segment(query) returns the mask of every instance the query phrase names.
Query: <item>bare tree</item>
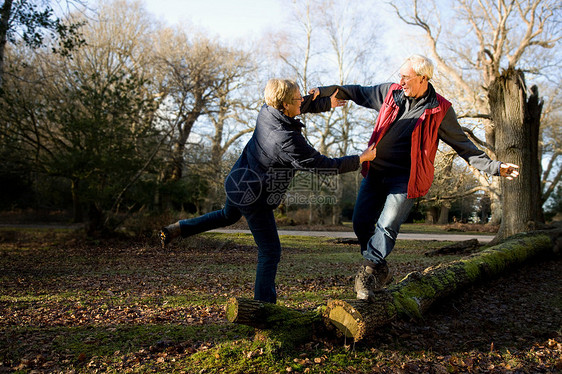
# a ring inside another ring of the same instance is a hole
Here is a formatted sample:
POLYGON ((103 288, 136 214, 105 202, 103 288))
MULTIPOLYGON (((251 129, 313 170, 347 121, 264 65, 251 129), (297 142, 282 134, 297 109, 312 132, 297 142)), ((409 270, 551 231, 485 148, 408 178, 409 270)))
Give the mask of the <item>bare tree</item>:
POLYGON ((171 149, 170 160, 170 166, 164 178, 166 180, 175 181, 181 179, 184 167, 184 155, 189 137, 196 122, 210 107, 212 102, 216 97, 216 84, 221 78, 224 61, 222 59, 224 48, 218 43, 196 33, 190 40, 184 30, 166 30, 160 39, 166 41, 160 46, 158 52, 161 72, 165 80, 166 100, 161 112, 162 123, 169 128, 171 149))
MULTIPOLYGON (((335 61, 333 68, 337 73, 337 80, 330 83, 343 85, 358 79, 368 80, 368 76, 362 74, 362 68, 371 61, 376 43, 373 30, 377 29, 361 7, 349 2, 341 2, 330 7, 325 7, 320 13, 320 31, 326 36, 330 46, 326 51, 325 55, 334 56, 329 59, 335 61)), ((323 127, 313 124, 314 132, 321 134, 320 143, 326 153, 330 152, 339 157, 347 155, 355 149, 353 135, 365 127, 361 124, 370 123, 369 121, 359 121, 360 115, 352 115, 349 105, 340 110, 330 112, 322 116, 325 121, 319 122, 323 127)), ((332 224, 341 224, 341 204, 336 204, 332 210, 332 224)), ((343 196, 343 186, 342 175, 337 175, 337 199, 342 202, 343 196)), ((363 136, 359 136, 360 144, 364 145, 365 141, 363 136)), ((331 74, 335 80, 336 75, 332 72, 331 74)), ((329 69, 332 65, 324 67, 329 69)))
MULTIPOLYGON (((369 79, 368 75, 364 74, 364 67, 374 52, 374 27, 365 10, 365 5, 345 0, 326 3, 321 1, 310 0, 293 5, 292 34, 289 38, 283 35, 278 37, 276 47, 278 55, 293 76, 297 77, 306 94, 309 88, 325 84, 347 84, 352 81, 369 79), (289 50, 284 43, 287 39, 293 41, 289 50)), ((305 135, 316 147, 320 153, 339 157, 355 151, 353 136, 365 128, 361 125, 370 121, 360 121, 362 111, 353 114, 348 107, 302 118, 306 125, 305 135)), ((336 205, 331 208, 331 221, 335 224, 341 222, 341 207, 336 205)), ((341 177, 337 175, 336 194, 339 202, 342 197, 342 186, 341 177)), ((312 220, 314 207, 310 205, 310 221, 312 220)), ((364 136, 360 136, 360 144, 366 143, 364 136)))
POLYGON ((428 211, 426 215, 426 223, 448 224, 449 210, 455 201, 464 199, 478 191, 483 191, 484 189, 472 175, 467 173, 468 165, 456 162, 456 152, 447 146, 438 151, 435 161, 435 169, 436 171, 433 183, 428 193, 423 199, 424 206, 428 206, 428 211))
MULTIPOLYGON (((519 137, 516 145, 508 132, 517 130, 519 134, 530 131, 537 135, 540 121, 540 101, 536 90, 527 98, 528 92, 523 77, 523 70, 530 72, 537 71, 548 65, 548 61, 541 65, 536 54, 538 49, 552 49, 560 40, 560 28, 556 26, 561 7, 559 2, 541 0, 479 1, 457 0, 456 26, 463 34, 462 38, 443 37, 439 14, 422 8, 419 1, 411 0, 407 8, 393 4, 399 18, 406 23, 421 29, 427 41, 427 47, 439 69, 461 92, 466 116, 483 120, 485 141, 476 142, 481 146, 486 145, 486 152, 492 157, 521 165, 521 176, 513 183, 502 185, 502 199, 503 219, 498 238, 517 231, 523 231, 529 222, 540 222, 540 214, 529 206, 541 200, 532 184, 538 185, 537 175, 540 168, 537 147, 530 145, 539 136, 535 135, 528 139, 519 137), (508 112, 501 109, 510 106, 508 112), (516 210, 524 206, 529 209, 516 210), (513 115, 509 120, 506 115, 513 115)), ((499 207, 496 199, 495 210, 499 207)))
POLYGON ((236 50, 223 49, 221 57, 222 65, 221 74, 213 85, 214 97, 205 113, 213 125, 213 132, 207 135, 211 144, 211 153, 207 176, 212 192, 206 197, 208 210, 214 209, 213 204, 217 204, 223 188, 223 175, 225 168, 223 161, 226 152, 238 141, 247 134, 251 133, 254 129, 255 113, 259 110, 260 99, 256 98, 258 90, 254 89, 252 82, 252 74, 257 67, 251 62, 250 53, 236 50))

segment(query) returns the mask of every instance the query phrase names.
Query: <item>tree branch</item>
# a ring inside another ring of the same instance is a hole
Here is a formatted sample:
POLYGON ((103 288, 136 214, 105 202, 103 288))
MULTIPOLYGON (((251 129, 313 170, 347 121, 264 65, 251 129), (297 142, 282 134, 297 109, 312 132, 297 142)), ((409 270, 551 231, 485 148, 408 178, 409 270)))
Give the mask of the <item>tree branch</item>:
POLYGON ((552 170, 553 167, 555 162, 557 159, 562 153, 558 151, 556 151, 551 158, 545 170, 544 171, 542 179, 544 183, 548 178, 548 176, 552 170))
POLYGON ((488 114, 478 113, 476 114, 470 114, 458 115, 457 118, 459 119, 464 118, 462 119, 467 118, 484 119, 491 120, 491 116, 488 114))
POLYGON ((429 202, 443 200, 452 200, 471 195, 478 191, 487 191, 487 189, 481 186, 477 186, 477 187, 472 188, 461 193, 456 194, 447 196, 436 196, 431 198, 423 199, 425 201, 429 202))
POLYGON ((410 19, 406 18, 395 4, 389 4, 394 8, 397 15, 402 21, 409 25, 420 27, 425 32, 425 36, 429 41, 432 56, 435 60, 438 66, 466 92, 471 92, 473 91, 469 85, 465 82, 461 75, 458 74, 456 70, 449 66, 437 51, 437 37, 433 35, 432 30, 428 22, 425 22, 421 17, 418 11, 418 0, 413 0, 414 12, 410 19))
POLYGON ((493 151, 493 149, 494 147, 486 142, 481 140, 474 134, 472 130, 466 127, 461 127, 465 133, 467 133, 468 136, 471 140, 472 141, 485 148, 489 149, 493 151))
POLYGON ((561 168, 551 183, 548 188, 543 194, 542 198, 543 202, 547 200, 551 195, 554 191, 556 187, 559 183, 562 178, 562 168, 561 168))

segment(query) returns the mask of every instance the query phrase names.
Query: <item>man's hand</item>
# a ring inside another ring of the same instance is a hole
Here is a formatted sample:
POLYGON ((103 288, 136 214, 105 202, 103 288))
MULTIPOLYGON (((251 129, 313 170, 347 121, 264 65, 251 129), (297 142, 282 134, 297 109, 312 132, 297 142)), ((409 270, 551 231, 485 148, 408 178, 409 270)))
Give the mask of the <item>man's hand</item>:
MULTIPOLYGON (((337 92, 338 94, 338 89, 336 89, 336 91, 330 96, 331 104, 331 108, 341 107, 346 105, 347 104, 347 100, 340 99, 336 98, 337 92)), ((312 101, 316 99, 320 93, 320 92, 319 88, 313 88, 308 91, 308 94, 313 95, 312 101)))
POLYGON ((372 161, 376 156, 376 151, 375 144, 373 144, 367 148, 360 156, 360 163, 362 163, 366 161, 372 161))
POLYGON ((338 94, 338 89, 336 89, 336 91, 330 96, 331 104, 331 108, 341 107, 346 105, 348 101, 340 99, 336 98, 337 92, 338 94))
POLYGON ((500 166, 500 176, 505 177, 509 180, 514 180, 512 179, 518 177, 519 173, 518 169, 519 167, 520 166, 514 164, 508 163, 502 163, 500 166))

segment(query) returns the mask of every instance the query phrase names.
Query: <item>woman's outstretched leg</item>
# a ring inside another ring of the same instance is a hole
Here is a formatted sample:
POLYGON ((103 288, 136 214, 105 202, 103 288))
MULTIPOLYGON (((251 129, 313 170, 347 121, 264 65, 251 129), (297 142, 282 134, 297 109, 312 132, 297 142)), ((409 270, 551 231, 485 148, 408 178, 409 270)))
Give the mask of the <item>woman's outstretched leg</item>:
POLYGON ((214 229, 231 225, 237 222, 241 217, 241 213, 238 208, 232 205, 227 201, 223 209, 211 212, 195 218, 181 220, 165 227, 160 230, 160 240, 163 248, 174 239, 180 236, 183 237, 187 237, 214 229))

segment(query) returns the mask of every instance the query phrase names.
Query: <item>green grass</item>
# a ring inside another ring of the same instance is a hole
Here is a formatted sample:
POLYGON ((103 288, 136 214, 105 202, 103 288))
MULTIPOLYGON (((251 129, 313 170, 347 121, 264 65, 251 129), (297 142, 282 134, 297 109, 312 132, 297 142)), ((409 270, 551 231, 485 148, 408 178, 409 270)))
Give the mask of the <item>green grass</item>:
MULTIPOLYGON (((154 242, 121 241, 83 242, 69 234, 19 231, 15 237, 8 233, 0 244, 0 371, 28 372, 35 370, 46 372, 108 373, 139 372, 178 373, 281 373, 286 371, 317 373, 373 372, 377 366, 399 370, 424 372, 438 368, 444 372, 463 371, 450 358, 475 354, 453 353, 447 358, 441 354, 401 346, 412 339, 383 330, 390 337, 376 346, 356 345, 342 337, 313 341, 293 351, 285 351, 273 341, 254 341, 254 329, 225 321, 224 306, 229 297, 252 297, 257 251, 251 235, 210 233, 179 241, 163 252, 154 242)), ((361 258, 357 245, 341 244, 330 238, 281 236, 283 251, 277 279, 279 303, 294 308, 312 310, 332 298, 353 298, 352 280, 361 258)), ((458 258, 454 256, 427 257, 422 254, 449 243, 400 240, 389 260, 397 282, 408 273, 458 258)), ((523 356, 499 353, 498 360, 518 365, 523 356)), ((554 309, 562 303, 559 297, 548 301, 554 309)))

